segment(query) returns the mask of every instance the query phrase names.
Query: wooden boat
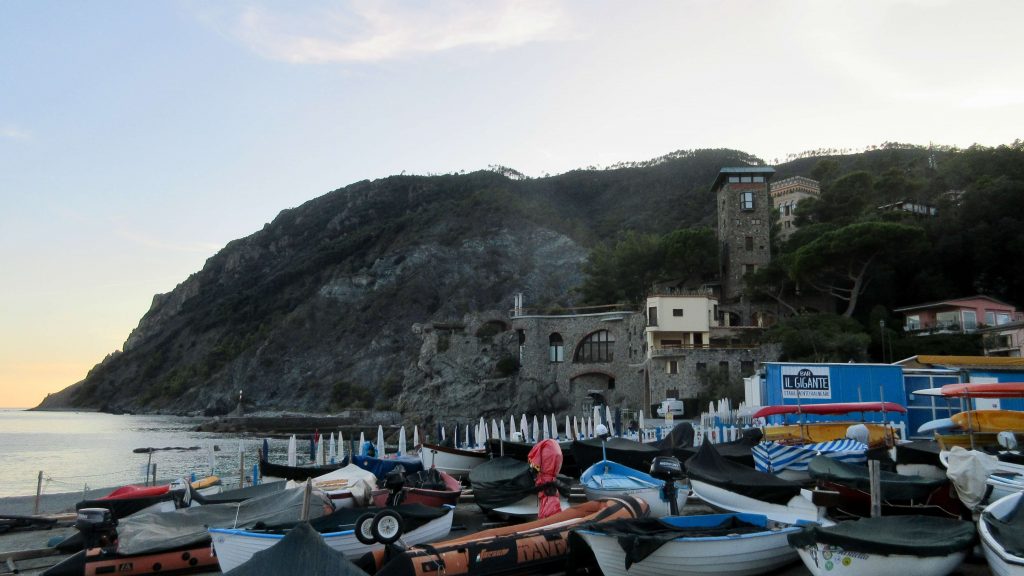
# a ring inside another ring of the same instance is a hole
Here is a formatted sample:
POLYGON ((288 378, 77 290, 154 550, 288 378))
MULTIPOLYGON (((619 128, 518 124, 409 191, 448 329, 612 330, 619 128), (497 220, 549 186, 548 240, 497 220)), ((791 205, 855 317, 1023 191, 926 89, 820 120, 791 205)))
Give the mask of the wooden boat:
MULTIPOLYGON (((580 476, 580 482, 584 487, 587 500, 599 500, 622 497, 627 495, 642 499, 647 503, 650 517, 659 518, 671 515, 671 507, 664 495, 665 481, 653 477, 646 473, 603 459, 589 468, 580 476)), ((677 511, 683 509, 687 499, 689 487, 676 482, 677 511)))
POLYGON ((782 478, 797 481, 808 479, 808 463, 819 454, 846 463, 866 463, 868 445, 848 438, 823 442, 793 445, 770 441, 764 442, 753 447, 752 452, 757 470, 777 475, 782 478))
POLYGON ((798 483, 782 479, 772 474, 761 472, 724 458, 719 455, 711 443, 705 442, 697 454, 686 461, 685 465, 692 490, 697 497, 716 509, 741 513, 762 514, 775 521, 790 524, 806 521, 822 523, 831 523, 825 516, 825 510, 812 502, 812 494, 798 483))
MULTIPOLYGON (((270 547, 286 538, 286 532, 273 532, 246 530, 211 528, 209 532, 222 571, 227 572, 246 562, 255 554, 270 547)), ((332 549, 343 553, 347 558, 354 559, 374 550, 383 550, 384 543, 365 544, 359 541, 355 532, 355 526, 358 516, 350 515, 351 524, 339 526, 328 517, 309 523, 315 530, 319 526, 341 527, 345 529, 321 532, 324 542, 332 549)), ((444 507, 444 513, 417 525, 401 535, 402 542, 407 545, 435 541, 446 536, 450 532, 454 513, 454 506, 444 507)), ((412 520, 408 505, 392 509, 399 512, 406 524, 412 520)), ((383 509, 369 508, 357 511, 359 516, 368 513, 378 513, 383 509)))
POLYGON ((419 473, 407 476, 405 484, 402 488, 402 494, 401 503, 412 504, 416 503, 434 507, 440 507, 446 505, 456 506, 462 492, 462 484, 450 475, 435 468, 421 471, 419 473))
POLYGON ((264 459, 259 459, 259 469, 261 477, 269 480, 278 479, 298 481, 304 481, 310 478, 314 478, 342 468, 348 464, 347 458, 342 463, 336 464, 330 464, 319 466, 291 466, 272 463, 264 459))
POLYGON ((459 480, 466 478, 470 470, 487 460, 487 454, 481 450, 466 450, 433 444, 422 444, 419 448, 419 455, 425 469, 436 468, 459 480))
MULTIPOLYGON (((882 515, 899 515, 904 514, 933 515, 959 518, 966 510, 959 499, 955 497, 947 478, 933 478, 903 475, 882 470, 880 474, 881 499, 882 515)), ((844 514, 865 517, 870 516, 871 504, 870 481, 867 467, 863 465, 849 464, 824 456, 817 456, 811 460, 808 466, 808 473, 820 489, 839 493, 835 504, 829 508, 844 514)))
POLYGON ((997 576, 1019 576, 1024 575, 1024 516, 1024 493, 1015 493, 1004 497, 987 506, 979 519, 978 530, 983 549, 991 571, 997 576))
POLYGON ((577 531, 592 550, 604 576, 746 576, 766 573, 797 560, 797 554, 789 545, 787 537, 801 528, 769 521, 764 515, 740 514, 716 514, 616 521, 584 528, 577 531))
POLYGON ((910 575, 943 576, 951 573, 961 564, 976 541, 976 533, 972 522, 945 518, 922 516, 882 516, 839 523, 830 527, 806 526, 798 532, 788 536, 789 542, 796 550, 804 564, 814 576, 839 575, 906 576, 910 575))
POLYGON ((187 500, 188 492, 187 488, 183 485, 181 489, 172 490, 171 485, 149 486, 128 485, 117 488, 105 496, 95 499, 84 500, 76 503, 76 510, 88 508, 108 508, 116 519, 123 518, 142 511, 168 511, 189 506, 187 500))
POLYGON ((622 499, 588 502, 583 503, 543 519, 523 524, 505 526, 479 532, 460 538, 434 543, 429 546, 415 546, 394 556, 385 563, 385 554, 381 551, 373 552, 371 572, 381 576, 407 576, 444 574, 448 576, 472 575, 485 576, 512 574, 540 574, 564 570, 569 552, 568 539, 572 529, 585 523, 598 523, 621 519, 644 517, 647 513, 646 502, 627 497, 622 499))
POLYGON ((342 554, 331 548, 324 542, 324 538, 307 523, 300 523, 272 547, 256 553, 245 563, 231 571, 232 576, 259 576, 287 574, 300 574, 304 576, 366 576, 364 572, 357 567, 342 554))
MULTIPOLYGON (((792 424, 770 425, 763 428, 764 440, 782 443, 820 443, 845 438, 851 425, 861 424, 868 430, 868 447, 891 446, 895 445, 895 433, 891 427, 882 423, 847 421, 825 421, 823 422, 804 422, 792 424)), ((906 407, 893 402, 850 402, 846 403, 828 403, 766 406, 753 413, 754 418, 764 418, 777 415, 811 415, 832 416, 862 412, 884 412, 906 413, 906 407)))

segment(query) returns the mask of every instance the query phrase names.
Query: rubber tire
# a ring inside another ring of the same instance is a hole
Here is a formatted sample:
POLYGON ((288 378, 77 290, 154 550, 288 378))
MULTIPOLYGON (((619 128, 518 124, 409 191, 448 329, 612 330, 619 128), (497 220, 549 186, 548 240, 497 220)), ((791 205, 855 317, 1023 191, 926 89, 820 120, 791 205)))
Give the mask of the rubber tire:
POLYGON ((354 532, 356 537, 359 542, 365 545, 371 545, 376 543, 376 540, 373 535, 372 525, 375 517, 371 511, 360 516, 356 521, 354 527, 354 532))
POLYGON ((401 537, 404 532, 404 523, 401 515, 393 510, 382 510, 375 515, 371 527, 372 533, 376 541, 383 544, 390 544, 396 542, 401 537))

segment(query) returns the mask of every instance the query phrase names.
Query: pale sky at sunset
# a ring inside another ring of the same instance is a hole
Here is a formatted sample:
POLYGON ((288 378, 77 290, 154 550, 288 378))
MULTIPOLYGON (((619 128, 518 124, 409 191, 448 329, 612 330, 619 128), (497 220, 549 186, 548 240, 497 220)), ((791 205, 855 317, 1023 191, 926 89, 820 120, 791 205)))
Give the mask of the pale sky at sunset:
POLYGON ((858 148, 887 141, 961 146, 1006 144, 1024 136, 1024 45, 1020 40, 1024 2, 902 1, 503 1, 364 1, 308 2, 8 0, 0 3, 0 406, 28 406, 84 377, 88 369, 121 346, 157 293, 168 292, 229 241, 258 231, 280 211, 354 182, 400 173, 442 173, 504 164, 536 177, 582 167, 653 158, 678 149, 732 147, 768 160, 820 147, 858 148))

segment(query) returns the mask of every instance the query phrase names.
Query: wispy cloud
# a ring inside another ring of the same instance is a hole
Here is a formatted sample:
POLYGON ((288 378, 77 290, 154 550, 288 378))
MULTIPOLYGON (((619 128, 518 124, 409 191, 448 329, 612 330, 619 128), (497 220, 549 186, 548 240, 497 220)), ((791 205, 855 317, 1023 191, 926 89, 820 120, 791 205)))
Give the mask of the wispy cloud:
POLYGON ((31 133, 25 130, 9 125, 0 126, 0 138, 12 140, 27 140, 31 138, 31 133))
POLYGON ((240 17, 237 34, 251 49, 268 58, 295 63, 356 62, 377 62, 468 47, 490 50, 506 49, 537 41, 558 39, 568 20, 560 2, 532 0, 523 1, 501 0, 482 2, 449 0, 415 3, 388 1, 353 0, 299 16, 253 7, 246 9, 240 17))

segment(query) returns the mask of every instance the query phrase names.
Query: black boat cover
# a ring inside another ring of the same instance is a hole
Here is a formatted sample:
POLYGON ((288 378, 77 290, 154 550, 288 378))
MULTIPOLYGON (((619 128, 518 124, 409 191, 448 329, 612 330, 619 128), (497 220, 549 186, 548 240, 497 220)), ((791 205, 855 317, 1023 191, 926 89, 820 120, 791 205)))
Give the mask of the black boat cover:
POLYGON ((440 471, 435 468, 430 468, 405 476, 404 487, 415 488, 430 490, 445 491, 449 489, 443 478, 440 476, 440 471))
POLYGON ((1017 556, 1024 556, 1024 497, 1018 499, 1017 506, 1001 519, 988 512, 983 513, 982 517, 994 539, 1010 554, 1017 556))
MULTIPOLYGON (((814 479, 839 484, 865 492, 870 492, 870 480, 867 466, 841 462, 823 455, 817 455, 808 463, 808 474, 814 479)), ((923 501, 938 488, 948 483, 948 479, 901 475, 893 472, 880 471, 882 499, 889 501, 923 501)))
MULTIPOLYGON (((683 537, 697 538, 702 537, 717 537, 762 532, 766 528, 745 522, 735 516, 729 516, 716 526, 693 528, 678 527, 664 522, 660 519, 650 518, 628 519, 599 523, 590 523, 574 528, 574 532, 578 530, 586 530, 601 533, 616 538, 619 545, 625 553, 625 567, 628 571, 632 564, 641 562, 667 542, 683 537)), ((572 539, 569 546, 577 546, 577 541, 572 539)), ((579 537, 574 534, 573 538, 579 537)))
MULTIPOLYGON (((654 458, 665 454, 657 447, 624 438, 612 437, 605 442, 605 451, 607 455, 607 460, 644 472, 648 471, 654 458)), ((578 440, 573 442, 571 451, 580 470, 584 471, 594 464, 604 459, 602 452, 602 440, 596 439, 578 440)))
MULTIPOLYGON (((741 437, 735 441, 716 444, 715 448, 719 455, 726 459, 751 468, 756 467, 751 449, 762 441, 763 433, 759 428, 744 429, 741 437)), ((700 450, 700 446, 684 446, 673 449, 673 455, 679 460, 684 462, 696 454, 700 450)))
MULTIPOLYGON (((212 504, 180 509, 165 513, 151 512, 138 513, 119 522, 118 529, 118 553, 130 555, 167 550, 209 541, 208 527, 248 529, 258 525, 279 526, 300 521, 305 490, 293 489, 274 493, 239 503, 212 504)), ((313 490, 309 506, 309 517, 314 519, 333 511, 333 506, 328 496, 322 492, 313 490)))
POLYGON ((801 487, 799 483, 788 481, 771 474, 759 471, 722 457, 711 442, 704 442, 696 454, 687 460, 685 464, 688 477, 711 484, 720 488, 762 501, 778 504, 785 504, 793 497, 800 493, 801 487))
POLYGON ((683 422, 676 425, 666 437, 651 444, 654 447, 662 451, 663 454, 668 454, 677 448, 679 449, 694 445, 695 432, 691 422, 683 422))
MULTIPOLYGON (((487 440, 487 450, 492 457, 506 456, 526 462, 529 454, 535 444, 526 442, 516 442, 491 438, 487 440)), ((558 441, 564 458, 560 472, 569 476, 578 477, 580 471, 572 452, 573 440, 558 441)))
POLYGON ((939 457, 941 448, 935 440, 915 440, 913 441, 896 445, 896 462, 899 464, 917 464, 932 465, 938 467, 942 467, 939 457))
POLYGON ((270 547, 254 554, 249 560, 225 574, 233 576, 277 576, 285 574, 300 574, 304 576, 366 576, 366 572, 361 570, 344 557, 343 553, 330 548, 319 534, 307 523, 300 523, 285 536, 281 541, 270 547))
POLYGON ((339 464, 328 464, 321 466, 291 466, 272 463, 264 459, 259 460, 259 468, 261 477, 270 477, 288 480, 303 481, 310 478, 314 478, 334 471, 344 467, 348 464, 348 456, 339 464))
POLYGON ((498 457, 480 464, 472 468, 469 473, 469 479, 472 486, 475 501, 485 513, 500 507, 513 504, 528 495, 536 492, 535 482, 532 470, 528 463, 508 457, 498 457))
POLYGON ((976 539, 976 531, 973 522, 941 517, 907 515, 909 516, 886 516, 847 521, 828 527, 816 526, 806 526, 800 531, 788 536, 789 543, 795 547, 811 546, 818 543, 841 547, 845 550, 870 554, 891 555, 904 555, 924 557, 944 556, 972 547, 976 539))

